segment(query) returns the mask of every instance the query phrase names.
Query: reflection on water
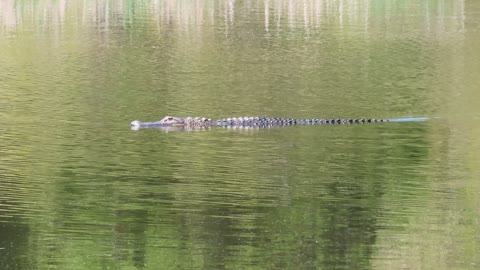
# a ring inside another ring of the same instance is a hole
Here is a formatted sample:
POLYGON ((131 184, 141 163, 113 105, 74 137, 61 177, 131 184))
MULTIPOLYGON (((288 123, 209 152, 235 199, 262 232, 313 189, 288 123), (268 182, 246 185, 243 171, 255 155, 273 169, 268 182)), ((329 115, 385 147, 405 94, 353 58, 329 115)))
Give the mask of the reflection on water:
POLYGON ((223 269, 227 268, 294 269, 478 269, 478 177, 479 145, 478 80, 478 3, 473 1, 192 1, 6 1, 0 1, 0 212, 0 269, 223 269), (181 116, 207 116, 215 119, 244 115, 301 118, 390 118, 394 122, 369 125, 330 125, 256 129, 215 128, 182 132, 152 129, 130 130, 129 123, 134 119, 154 121, 171 114, 181 116))
MULTIPOLYGON (((429 193, 422 172, 428 157, 426 152, 430 147, 423 135, 428 125, 412 123, 392 124, 388 126, 313 126, 258 130, 253 133, 220 129, 197 133, 171 133, 166 136, 153 130, 137 133, 115 132, 124 139, 123 147, 105 152, 108 138, 104 137, 88 146, 54 144, 46 147, 41 159, 35 159, 32 152, 29 166, 51 168, 45 171, 38 170, 34 177, 25 172, 21 173, 29 182, 17 181, 6 185, 4 196, 14 219, 3 216, 3 221, 36 224, 28 230, 28 243, 22 243, 17 256, 26 252, 42 265, 70 265, 78 260, 83 260, 93 252, 110 265, 163 265, 184 268, 213 268, 251 266, 291 268, 298 266, 308 267, 364 268, 369 266, 379 227, 396 228, 387 224, 394 217, 403 215, 395 198, 399 196, 415 202, 409 209, 414 215, 420 213, 415 204, 429 193), (9 200, 17 198, 19 189, 25 189, 30 198, 23 198, 17 208, 9 200), (357 253, 358 259, 345 259, 350 253, 357 253), (83 149, 80 156, 74 153, 83 149), (35 186, 43 188, 36 192, 35 186)), ((12 228, 11 235, 22 233, 12 228)), ((8 169, 4 175, 14 174, 8 169)))
POLYGON ((51 31, 47 26, 59 27, 68 21, 72 20, 83 24, 94 23, 105 31, 109 31, 111 26, 129 24, 138 19, 143 19, 136 14, 146 16, 159 27, 174 25, 180 28, 193 30, 191 26, 219 24, 224 24, 226 30, 234 25, 235 19, 239 20, 252 19, 256 21, 264 20, 264 29, 267 33, 272 29, 285 31, 289 28, 303 28, 306 32, 311 28, 318 28, 333 22, 341 26, 346 25, 353 25, 357 27, 372 28, 379 27, 374 19, 375 14, 381 14, 385 17, 383 22, 388 26, 396 27, 399 18, 408 23, 409 19, 401 18, 399 14, 410 14, 410 16, 420 16, 424 19, 422 26, 426 32, 444 33, 452 31, 463 31, 465 26, 465 0, 447 1, 426 1, 419 3, 412 1, 405 1, 401 3, 394 1, 377 2, 368 0, 354 1, 350 0, 298 1, 287 0, 277 1, 272 0, 260 1, 158 1, 70 1, 63 0, 57 1, 37 1, 35 5, 28 1, 5 0, 0 3, 0 18, 4 27, 10 30, 20 29, 26 19, 34 21, 39 24, 40 29, 51 31))

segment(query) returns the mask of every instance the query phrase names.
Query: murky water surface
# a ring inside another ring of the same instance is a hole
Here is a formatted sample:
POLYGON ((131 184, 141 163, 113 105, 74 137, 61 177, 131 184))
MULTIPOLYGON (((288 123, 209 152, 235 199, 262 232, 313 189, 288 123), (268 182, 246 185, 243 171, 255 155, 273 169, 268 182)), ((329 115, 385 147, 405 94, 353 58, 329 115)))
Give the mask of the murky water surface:
POLYGON ((10 1, 0 1, 0 269, 479 269, 480 244, 480 113, 478 109, 480 97, 480 2, 465 0, 439 1, 332 1, 10 1), (267 129, 214 129, 185 132, 168 132, 154 129, 133 131, 128 127, 131 120, 155 121, 166 115, 220 118, 235 116, 394 118, 401 117, 429 117, 429 121, 335 126, 304 126, 267 129))

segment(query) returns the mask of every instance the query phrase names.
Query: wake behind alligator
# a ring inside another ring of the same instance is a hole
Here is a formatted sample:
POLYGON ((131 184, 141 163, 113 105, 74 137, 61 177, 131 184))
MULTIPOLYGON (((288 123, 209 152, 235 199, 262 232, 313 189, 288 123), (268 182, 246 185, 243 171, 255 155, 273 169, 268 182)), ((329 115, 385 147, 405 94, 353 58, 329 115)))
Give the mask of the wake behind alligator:
POLYGON ((131 128, 135 130, 142 128, 155 128, 179 130, 189 130, 213 127, 240 128, 265 128, 289 126, 300 125, 313 125, 344 124, 360 124, 373 123, 396 122, 414 122, 425 121, 429 118, 423 117, 393 118, 389 119, 376 119, 372 118, 362 119, 364 118, 353 119, 349 118, 345 119, 323 119, 319 118, 309 119, 279 118, 257 117, 241 117, 227 118, 216 120, 204 117, 186 117, 186 118, 171 116, 167 116, 159 121, 151 122, 143 122, 135 120, 130 123, 131 128))

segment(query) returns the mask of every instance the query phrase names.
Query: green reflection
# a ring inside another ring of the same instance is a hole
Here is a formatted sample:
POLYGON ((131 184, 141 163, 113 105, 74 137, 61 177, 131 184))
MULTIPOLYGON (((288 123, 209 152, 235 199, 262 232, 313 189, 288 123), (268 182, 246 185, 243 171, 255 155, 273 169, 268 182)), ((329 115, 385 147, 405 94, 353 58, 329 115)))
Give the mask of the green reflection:
POLYGON ((445 265, 467 270, 477 265, 477 241, 478 175, 477 110, 478 38, 475 34, 477 2, 465 1, 287 1, 2 1, 0 8, 0 121, 0 263, 1 269, 221 269, 225 268, 292 269, 384 269, 423 268, 448 269, 445 265), (260 130, 235 130, 213 129, 205 132, 165 133, 153 130, 134 132, 127 127, 131 119, 156 120, 167 114, 218 117, 253 115, 296 117, 384 117, 429 116, 434 120, 423 123, 394 123, 375 125, 298 127, 260 130))

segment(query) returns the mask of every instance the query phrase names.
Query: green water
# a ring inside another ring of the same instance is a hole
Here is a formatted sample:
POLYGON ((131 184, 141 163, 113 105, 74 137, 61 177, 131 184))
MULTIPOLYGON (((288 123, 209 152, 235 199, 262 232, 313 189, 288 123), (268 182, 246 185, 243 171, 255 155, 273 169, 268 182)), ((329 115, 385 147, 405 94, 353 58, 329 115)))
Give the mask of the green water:
POLYGON ((322 1, 107 1, 17 1, 0 1, 0 269, 478 269, 480 265, 480 168, 480 102, 480 2, 471 0, 433 1, 326 0, 322 1), (307 126, 264 129, 213 129, 187 132, 166 132, 159 130, 130 130, 131 120, 156 121, 167 115, 208 117, 259 116, 303 118, 364 118, 429 117, 429 121, 359 125, 307 126))

